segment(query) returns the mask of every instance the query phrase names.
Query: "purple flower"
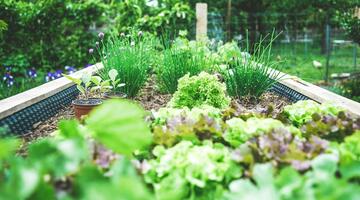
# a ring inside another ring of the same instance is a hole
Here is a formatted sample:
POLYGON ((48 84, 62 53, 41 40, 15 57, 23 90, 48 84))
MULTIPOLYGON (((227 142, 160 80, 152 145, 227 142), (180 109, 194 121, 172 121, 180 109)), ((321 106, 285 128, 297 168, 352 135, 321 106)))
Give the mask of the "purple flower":
POLYGON ((55 78, 56 79, 62 77, 62 72, 64 71, 60 70, 56 70, 54 74, 55 78))
POLYGON ((86 68, 87 68, 93 65, 91 64, 87 64, 83 67, 86 68))
POLYGON ((13 67, 7 66, 5 66, 5 70, 8 72, 11 72, 12 68, 13 67))
POLYGON ((37 77, 37 73, 35 68, 32 68, 27 70, 27 75, 31 78, 36 78, 37 77))
POLYGON ((68 74, 72 74, 72 73, 76 72, 76 71, 75 67, 71 66, 66 66, 64 67, 68 74))
POLYGON ((14 82, 14 77, 8 72, 6 73, 5 74, 3 78, 3 81, 5 81, 7 85, 7 87, 9 87, 13 86, 14 82))
POLYGON ((90 48, 89 51, 90 55, 91 54, 94 52, 94 49, 90 48))
POLYGON ((102 39, 104 38, 104 33, 102 32, 101 31, 98 35, 99 38, 102 39))
POLYGON ((46 76, 45 77, 45 81, 48 82, 55 79, 55 77, 53 73, 52 72, 48 72, 46 76))

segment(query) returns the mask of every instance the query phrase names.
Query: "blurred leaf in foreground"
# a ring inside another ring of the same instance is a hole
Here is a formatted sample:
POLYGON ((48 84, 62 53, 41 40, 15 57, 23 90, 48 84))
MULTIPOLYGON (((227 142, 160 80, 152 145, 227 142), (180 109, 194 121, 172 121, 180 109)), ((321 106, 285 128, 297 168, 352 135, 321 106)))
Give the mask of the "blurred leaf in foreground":
POLYGON ((117 153, 123 154, 127 156, 131 155, 133 151, 146 147, 151 144, 151 132, 143 118, 144 116, 144 110, 134 103, 124 100, 110 100, 97 108, 92 112, 87 121, 87 123, 89 130, 93 131, 93 137, 105 146, 117 153))

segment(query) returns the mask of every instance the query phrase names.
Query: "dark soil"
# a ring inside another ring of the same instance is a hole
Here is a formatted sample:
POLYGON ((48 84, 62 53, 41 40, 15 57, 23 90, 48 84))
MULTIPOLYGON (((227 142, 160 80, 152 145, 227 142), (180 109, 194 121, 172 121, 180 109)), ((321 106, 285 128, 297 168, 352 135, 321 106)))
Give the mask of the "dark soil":
POLYGON ((267 110, 269 106, 272 106, 274 110, 274 114, 280 113, 283 109, 283 107, 292 103, 290 100, 285 97, 277 95, 276 93, 269 92, 265 92, 261 97, 257 99, 253 98, 242 98, 231 101, 233 102, 231 103, 237 107, 239 107, 245 112, 261 112, 267 110))
POLYGON ((166 106, 166 105, 170 100, 172 95, 168 94, 161 94, 157 88, 156 89, 155 77, 153 77, 149 79, 149 80, 140 92, 140 94, 134 99, 137 101, 147 110, 157 110, 162 107, 166 106))

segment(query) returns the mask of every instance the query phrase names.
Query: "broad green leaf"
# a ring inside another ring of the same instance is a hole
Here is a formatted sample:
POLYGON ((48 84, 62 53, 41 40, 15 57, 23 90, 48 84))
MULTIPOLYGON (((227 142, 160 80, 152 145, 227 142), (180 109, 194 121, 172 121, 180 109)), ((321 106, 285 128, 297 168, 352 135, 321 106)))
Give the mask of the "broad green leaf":
POLYGON ((94 92, 101 89, 101 86, 94 86, 96 87, 92 87, 90 90, 90 92, 94 92))
POLYGON ((256 164, 253 170, 253 176, 257 183, 259 187, 264 187, 269 186, 274 184, 273 171, 272 167, 270 163, 266 163, 268 164, 256 164))
MULTIPOLYGON (((55 189, 51 183, 50 184, 43 181, 42 180, 34 192, 29 199, 44 200, 54 199, 56 198, 55 189)), ((62 200, 66 200, 68 199, 62 198, 60 199, 62 200)), ((69 200, 71 200, 70 198, 69 200)))
POLYGON ((44 139, 34 143, 29 146, 29 154, 28 159, 33 163, 38 163, 42 171, 47 173, 56 177, 61 177, 67 174, 76 172, 80 167, 81 163, 88 159, 88 148, 85 142, 82 138, 63 139, 55 138, 51 138, 47 139, 44 139))
POLYGON ((85 88, 87 88, 91 85, 91 81, 88 82, 84 84, 85 86, 85 88))
POLYGON ((16 159, 11 162, 11 164, 12 168, 10 168, 8 180, 7 181, 6 190, 9 194, 8 195, 15 197, 15 195, 19 199, 26 199, 34 192, 38 185, 40 181, 40 173, 38 169, 27 164, 24 160, 16 159))
POLYGON ((97 76, 92 76, 91 78, 91 82, 98 86, 99 85, 100 85, 102 80, 101 77, 97 76))
POLYGON ((101 86, 110 86, 110 80, 106 80, 102 82, 101 81, 101 86))
POLYGON ((80 126, 77 120, 62 120, 64 121, 60 121, 58 125, 60 132, 60 134, 67 138, 75 138, 82 137, 82 134, 80 130, 80 126))
POLYGON ((314 171, 315 172, 325 178, 327 177, 325 176, 333 176, 337 169, 337 165, 338 159, 336 155, 330 154, 322 154, 313 159, 311 164, 314 171))
POLYGON ((84 87, 80 85, 78 85, 76 86, 79 91, 83 94, 87 93, 86 92, 84 87))
POLYGON ((174 173, 170 175, 161 180, 161 182, 155 186, 155 193, 158 200, 165 200, 169 199, 169 197, 174 200, 180 200, 185 199, 185 198, 188 194, 190 190, 189 185, 185 179, 178 173, 174 173))
POLYGON ((360 178, 360 161, 354 161, 345 165, 341 165, 340 167, 340 171, 343 178, 346 179, 350 179, 355 177, 360 178))
POLYGON ((10 138, 12 139, 6 138, 8 139, 1 139, 0 142, 0 161, 8 157, 14 153, 18 147, 20 143, 19 140, 10 138))
POLYGON ((130 160, 124 157, 123 158, 118 160, 113 166, 111 169, 111 173, 113 174, 112 178, 112 183, 113 183, 119 188, 121 188, 117 194, 125 199, 133 200, 142 199, 153 199, 153 198, 148 189, 145 185, 140 177, 139 177, 137 172, 133 166, 130 160))
POLYGON ((118 71, 115 69, 111 69, 108 74, 112 82, 113 81, 114 82, 115 81, 117 76, 118 76, 118 71))
POLYGON ((82 83, 80 82, 83 80, 76 78, 75 78, 69 75, 63 74, 62 73, 63 76, 73 82, 78 85, 82 83))
POLYGON ((121 87, 123 87, 127 84, 123 83, 121 83, 116 86, 120 88, 121 87))
POLYGON ((93 133, 94 138, 107 147, 116 152, 130 156, 134 150, 141 149, 148 146, 151 142, 152 136, 148 127, 143 118, 144 116, 144 110, 136 104, 126 100, 111 100, 96 108, 96 109, 92 112, 87 120, 88 127, 93 133))
POLYGON ((83 73, 81 77, 82 84, 83 82, 85 85, 89 83, 91 81, 91 77, 92 77, 90 73, 83 73))

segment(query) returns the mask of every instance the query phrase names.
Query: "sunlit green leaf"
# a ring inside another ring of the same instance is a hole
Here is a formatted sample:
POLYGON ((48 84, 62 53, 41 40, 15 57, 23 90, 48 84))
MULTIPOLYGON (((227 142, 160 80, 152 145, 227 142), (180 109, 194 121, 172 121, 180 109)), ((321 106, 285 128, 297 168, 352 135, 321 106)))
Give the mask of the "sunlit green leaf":
POLYGON ((118 76, 118 71, 115 69, 111 69, 108 74, 111 80, 111 81, 115 81, 117 76, 118 76))
POLYGON ((107 147, 116 152, 124 154, 128 156, 136 149, 141 149, 149 145, 152 137, 149 129, 143 118, 144 116, 144 110, 134 103, 124 100, 110 100, 97 108, 92 112, 87 120, 87 125, 93 132, 94 138, 107 147))

